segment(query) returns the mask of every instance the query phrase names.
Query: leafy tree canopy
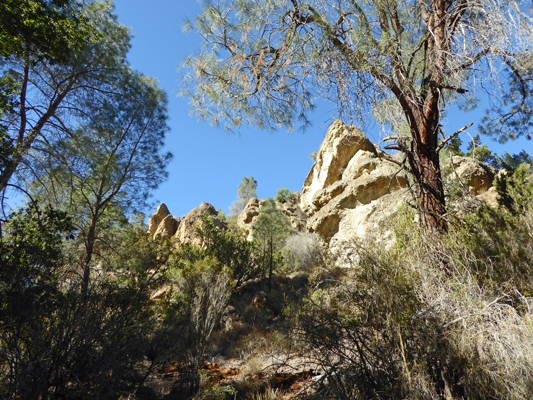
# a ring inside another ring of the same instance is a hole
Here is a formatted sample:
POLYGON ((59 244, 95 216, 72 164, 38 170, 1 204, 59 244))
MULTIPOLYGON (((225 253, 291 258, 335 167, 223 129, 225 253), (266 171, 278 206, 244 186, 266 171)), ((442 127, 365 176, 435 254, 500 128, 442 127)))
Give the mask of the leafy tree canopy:
POLYGON ((82 11, 82 3, 76 0, 5 0, 0 5, 0 57, 27 57, 32 53, 53 62, 65 62, 73 50, 78 50, 87 42, 93 40, 95 31, 91 27, 87 17, 82 11))
MULTIPOLYGON (((446 230, 446 208, 438 154, 442 110, 453 104, 475 104, 475 87, 479 82, 495 99, 508 92, 510 106, 525 112, 530 91, 524 59, 530 57, 533 46, 533 26, 530 15, 531 9, 519 1, 477 0, 388 1, 278 0, 230 0, 218 1, 204 0, 202 12, 192 21, 188 21, 185 28, 197 31, 206 42, 206 50, 184 60, 181 94, 190 98, 193 112, 198 118, 232 130, 247 124, 269 129, 303 127, 309 126, 308 116, 314 107, 314 97, 320 97, 336 104, 336 116, 348 121, 357 121, 364 126, 372 117, 390 133, 388 148, 405 152, 408 172, 413 176, 422 213, 423 226, 446 230), (509 84, 508 71, 515 80, 509 84)), ((522 121, 508 118, 496 121, 503 124, 522 121)))

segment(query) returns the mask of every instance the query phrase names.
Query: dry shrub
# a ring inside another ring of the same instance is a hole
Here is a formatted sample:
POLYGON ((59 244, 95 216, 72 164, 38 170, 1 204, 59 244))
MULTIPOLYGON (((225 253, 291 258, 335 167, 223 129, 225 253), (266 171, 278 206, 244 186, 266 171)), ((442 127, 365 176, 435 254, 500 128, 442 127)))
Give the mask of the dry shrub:
POLYGON ((323 252, 322 245, 319 237, 317 234, 307 233, 298 233, 288 237, 286 241, 285 248, 288 252, 286 259, 287 266, 290 272, 298 270, 309 271, 321 264, 323 252))
POLYGON ((354 241, 350 248, 358 264, 351 267, 355 277, 349 279, 339 276, 332 286, 315 290, 293 313, 296 337, 305 345, 309 356, 322 367, 329 394, 341 399, 387 398, 392 399, 533 399, 533 317, 530 300, 523 293, 531 286, 533 259, 531 253, 533 238, 526 230, 532 214, 514 215, 504 210, 482 210, 451 230, 448 234, 428 234, 422 231, 407 218, 396 222, 398 241, 390 250, 354 241))
POLYGON ((266 331, 258 329, 255 329, 243 336, 233 345, 232 356, 244 359, 249 359, 254 356, 266 356, 279 357, 290 351, 290 345, 287 336, 281 332, 276 330, 270 331, 266 331))

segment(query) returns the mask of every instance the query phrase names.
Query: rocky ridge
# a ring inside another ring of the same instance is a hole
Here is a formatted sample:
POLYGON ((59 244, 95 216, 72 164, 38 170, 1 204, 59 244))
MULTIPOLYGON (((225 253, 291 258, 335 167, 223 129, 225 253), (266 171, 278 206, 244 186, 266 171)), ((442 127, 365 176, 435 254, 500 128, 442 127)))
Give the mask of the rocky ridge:
MULTIPOLYGON (((377 241, 386 244, 393 240, 389 222, 410 196, 408 177, 398 166, 384 159, 382 151, 376 146, 357 128, 335 121, 329 129, 317 155, 316 161, 306 178, 300 194, 295 193, 293 198, 283 203, 277 202, 277 206, 289 219, 295 232, 317 233, 331 250, 340 250, 356 238, 377 241)), ((449 204, 450 210, 473 209, 479 206, 480 200, 496 205, 496 193, 492 185, 496 172, 492 167, 467 157, 455 157, 442 168, 448 171, 444 178, 447 187, 460 186, 464 192, 469 192, 472 196, 455 198, 449 204)), ((163 240, 173 237, 181 243, 201 244, 195 229, 205 211, 213 218, 217 226, 224 227, 225 223, 219 220, 215 209, 210 203, 203 203, 181 219, 171 215, 167 207, 162 203, 150 218, 147 227, 150 234, 163 240)), ((253 197, 237 217, 236 223, 248 240, 253 239, 253 228, 264 201, 253 197)))

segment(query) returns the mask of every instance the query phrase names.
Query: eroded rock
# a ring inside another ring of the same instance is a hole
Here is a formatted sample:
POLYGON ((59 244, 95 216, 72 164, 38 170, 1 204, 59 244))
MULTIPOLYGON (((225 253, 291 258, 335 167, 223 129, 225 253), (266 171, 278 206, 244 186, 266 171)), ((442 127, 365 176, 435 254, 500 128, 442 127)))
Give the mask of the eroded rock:
POLYGON ((303 187, 300 202, 301 207, 308 217, 307 231, 318 233, 334 252, 355 238, 365 239, 371 237, 387 241, 392 239, 389 221, 400 205, 404 203, 408 194, 406 177, 397 166, 379 157, 380 151, 356 127, 344 125, 341 121, 335 121, 329 130, 317 154, 317 160, 308 175, 303 187))
POLYGON ((152 215, 150 217, 147 225, 147 229, 148 233, 154 235, 157 230, 160 224, 166 216, 170 215, 170 213, 167 207, 164 203, 161 203, 156 210, 156 212, 152 215))
POLYGON ((197 226, 201 223, 202 217, 205 213, 213 219, 215 226, 222 228, 226 227, 225 223, 221 221, 217 218, 217 212, 211 204, 204 202, 199 206, 191 211, 183 217, 175 234, 174 237, 177 238, 180 244, 194 244, 200 246, 204 244, 198 235, 197 230, 197 226))
MULTIPOLYGON (((237 227, 242 230, 244 237, 249 241, 253 240, 253 228, 259 215, 261 207, 264 204, 265 200, 259 200, 256 198, 252 198, 247 204, 242 212, 237 216, 237 227)), ((276 206, 287 216, 293 229, 298 232, 304 232, 306 229, 306 221, 307 217, 300 207, 300 195, 297 193, 293 193, 293 197, 285 202, 284 203, 276 202, 276 206)))

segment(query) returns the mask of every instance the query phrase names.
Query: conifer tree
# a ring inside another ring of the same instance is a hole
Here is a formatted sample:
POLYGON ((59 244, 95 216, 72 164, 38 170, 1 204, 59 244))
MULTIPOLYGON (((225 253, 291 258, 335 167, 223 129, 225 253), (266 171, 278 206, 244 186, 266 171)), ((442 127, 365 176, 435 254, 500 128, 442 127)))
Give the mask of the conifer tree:
POLYGON ((258 217, 253 229, 253 236, 254 240, 262 251, 264 261, 268 269, 268 287, 270 292, 272 281, 272 276, 275 260, 275 254, 283 248, 286 240, 290 233, 291 225, 289 219, 282 211, 277 208, 275 200, 271 198, 266 200, 262 206, 258 217))
MULTIPOLYGON (((493 109, 501 118, 490 118, 486 130, 495 125, 504 138, 508 136, 503 125, 510 125, 515 133, 518 127, 528 123, 529 118, 520 118, 531 109, 530 63, 533 41, 532 8, 518 0, 429 0, 358 1, 354 0, 223 0, 217 1, 203 0, 203 10, 193 22, 187 22, 186 28, 197 31, 206 43, 206 51, 185 59, 181 94, 190 98, 193 112, 198 118, 234 130, 246 124, 267 129, 306 127, 316 98, 326 99, 337 105, 335 117, 364 126, 373 118, 390 132, 388 148, 405 153, 404 163, 385 157, 407 171, 413 177, 423 227, 440 230, 447 230, 445 197, 439 158, 442 114, 446 107, 455 104, 464 109, 475 102, 479 87, 501 104, 493 109)), ((443 141, 449 141, 466 126, 443 141)))
POLYGON ((237 199, 230 207, 230 211, 231 215, 236 216, 242 212, 249 200, 253 198, 257 198, 257 182, 252 176, 249 178, 245 176, 239 185, 237 195, 237 199))

